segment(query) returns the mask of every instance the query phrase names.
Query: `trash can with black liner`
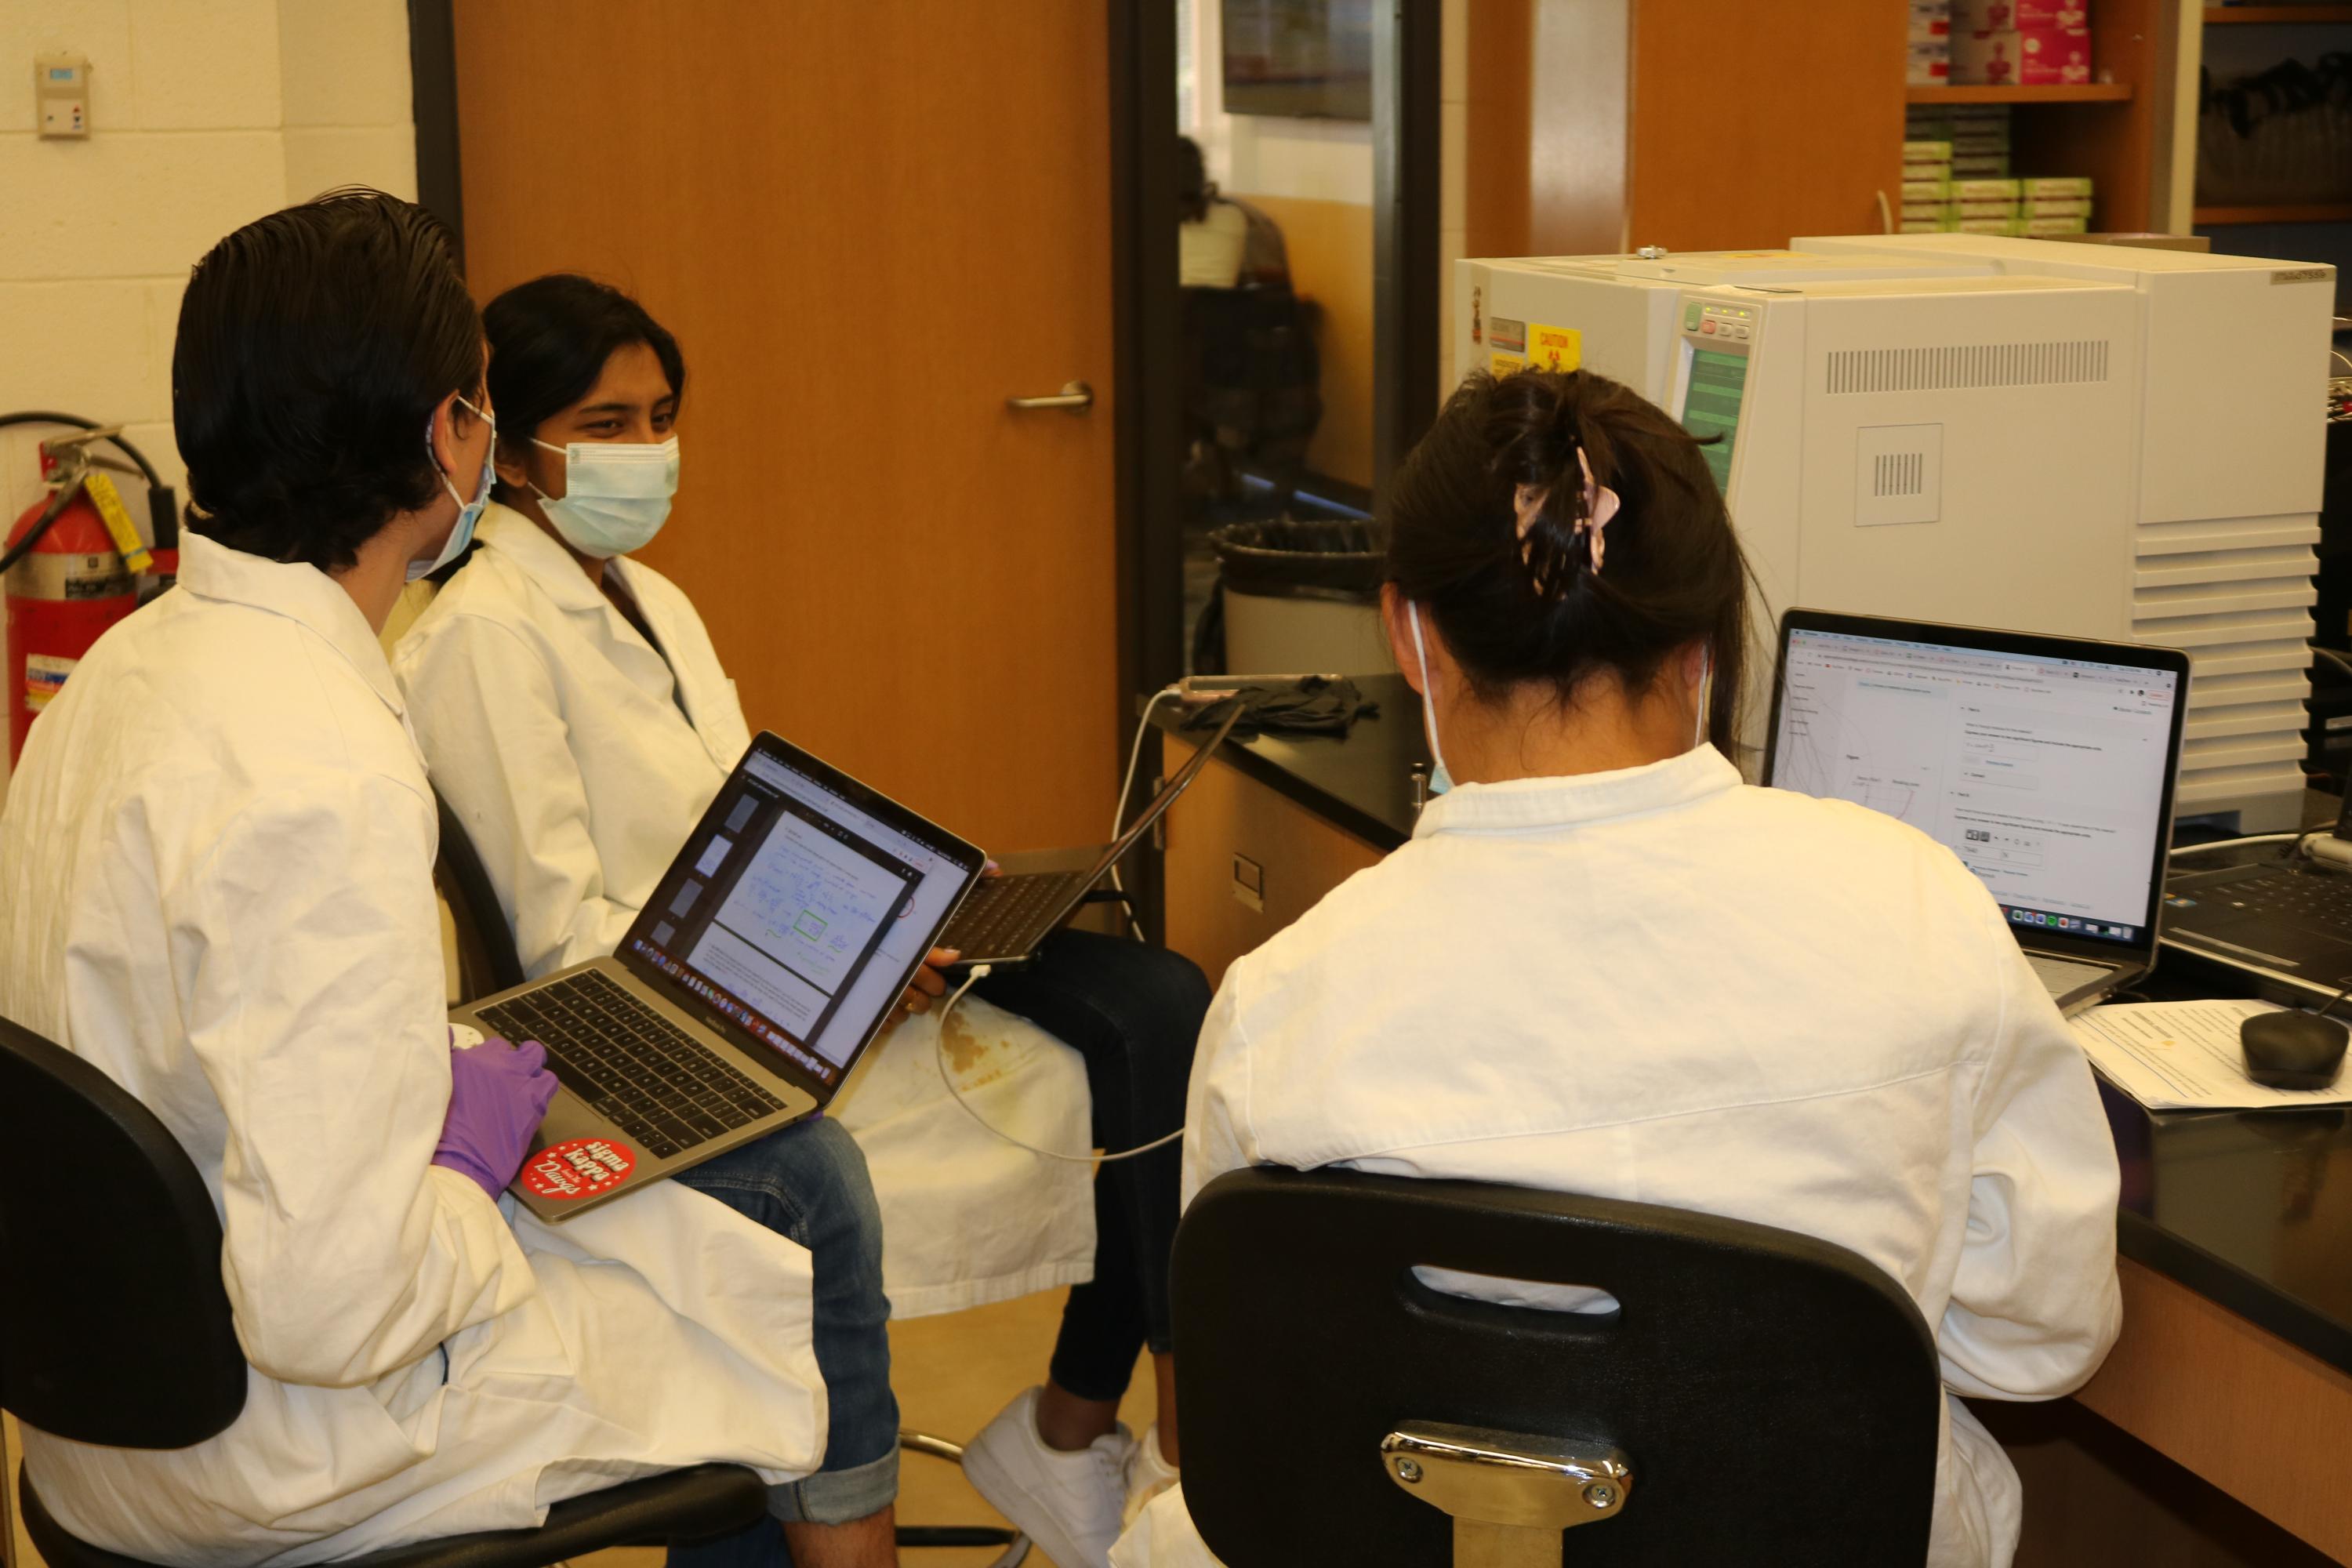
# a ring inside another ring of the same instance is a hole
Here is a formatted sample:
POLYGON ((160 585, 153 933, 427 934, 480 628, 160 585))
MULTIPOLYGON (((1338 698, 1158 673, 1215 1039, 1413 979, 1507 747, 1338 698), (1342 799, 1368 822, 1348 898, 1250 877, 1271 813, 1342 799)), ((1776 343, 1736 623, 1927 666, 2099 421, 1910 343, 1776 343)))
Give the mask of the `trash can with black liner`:
POLYGON ((1195 643, 1196 673, 1354 675, 1393 672, 1394 668, 1378 615, 1383 556, 1370 522, 1357 520, 1283 520, 1230 523, 1210 535, 1219 565, 1218 598, 1195 643))

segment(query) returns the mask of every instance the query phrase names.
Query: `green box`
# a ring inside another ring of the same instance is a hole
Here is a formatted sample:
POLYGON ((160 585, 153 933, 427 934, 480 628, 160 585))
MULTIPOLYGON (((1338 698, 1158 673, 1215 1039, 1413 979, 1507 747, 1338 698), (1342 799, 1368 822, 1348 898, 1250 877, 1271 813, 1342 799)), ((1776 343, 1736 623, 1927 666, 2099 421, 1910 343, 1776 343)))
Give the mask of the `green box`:
POLYGON ((1957 202, 2005 201, 2013 204, 2021 197, 2020 181, 2013 178, 1955 178, 1950 184, 1948 199, 1957 202))
POLYGON ((2094 181, 2088 176, 2064 177, 2026 177, 2018 181, 2020 195, 2030 198, 2040 196, 2063 197, 2091 197, 2094 194, 2094 181))

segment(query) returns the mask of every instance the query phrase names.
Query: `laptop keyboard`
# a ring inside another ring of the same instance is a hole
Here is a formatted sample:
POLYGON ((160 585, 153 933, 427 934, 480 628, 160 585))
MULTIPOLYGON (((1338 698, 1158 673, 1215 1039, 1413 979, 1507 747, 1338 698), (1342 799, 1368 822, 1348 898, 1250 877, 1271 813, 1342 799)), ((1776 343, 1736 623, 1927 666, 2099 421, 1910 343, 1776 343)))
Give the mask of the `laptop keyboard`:
POLYGON ((956 949, 971 960, 1026 954, 1035 927, 1050 916, 1056 905, 1080 891, 1087 878, 1084 872, 1054 872, 1003 876, 983 882, 973 889, 940 940, 940 946, 956 949))
POLYGON ((548 1065, 560 1082, 656 1157, 670 1158, 782 1109, 781 1101, 603 973, 589 969, 478 1010, 478 1016, 510 1041, 538 1040, 546 1047, 548 1065))
POLYGON ((2305 928, 2315 928, 2338 937, 2352 938, 2352 878, 2331 874, 2280 870, 2228 885, 2226 889, 2215 889, 2210 901, 2280 917, 2305 928))

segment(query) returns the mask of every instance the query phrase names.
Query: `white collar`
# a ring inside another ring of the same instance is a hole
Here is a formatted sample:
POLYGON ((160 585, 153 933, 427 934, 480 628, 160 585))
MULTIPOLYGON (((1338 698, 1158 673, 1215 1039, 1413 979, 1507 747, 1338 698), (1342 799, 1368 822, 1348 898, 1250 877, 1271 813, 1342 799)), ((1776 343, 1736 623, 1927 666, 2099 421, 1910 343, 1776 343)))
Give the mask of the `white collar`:
POLYGON ((184 529, 177 581, 179 587, 201 598, 252 606, 297 622, 335 648, 396 715, 404 715, 404 702, 377 636, 352 596, 326 573, 308 563, 273 562, 184 529))
POLYGON ((1433 800, 1423 809, 1412 834, 1417 839, 1443 833, 1509 833, 1563 826, 1640 815, 1686 805, 1733 789, 1742 782, 1738 769, 1711 744, 1696 747, 1679 756, 1636 767, 1584 774, 1522 779, 1496 784, 1462 784, 1433 800))
POLYGON ((553 537, 518 510, 495 502, 486 510, 477 528, 477 536, 483 547, 511 562, 566 611, 604 613, 611 606, 597 584, 591 581, 576 559, 553 537))

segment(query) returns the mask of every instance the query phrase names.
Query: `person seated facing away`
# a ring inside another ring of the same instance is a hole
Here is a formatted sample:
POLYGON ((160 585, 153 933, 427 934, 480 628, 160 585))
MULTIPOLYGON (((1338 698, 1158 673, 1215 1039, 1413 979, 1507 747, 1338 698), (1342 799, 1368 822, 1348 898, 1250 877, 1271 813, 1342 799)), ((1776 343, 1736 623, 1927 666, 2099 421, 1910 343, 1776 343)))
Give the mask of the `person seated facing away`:
POLYGON ((1185 288, 1287 287, 1290 281, 1286 246, 1279 226, 1249 203, 1222 195, 1208 177, 1202 150, 1191 137, 1179 137, 1180 285, 1185 288))
MULTIPOLYGON (((1698 444, 1655 406, 1591 372, 1469 379, 1393 479, 1383 613, 1397 663, 1421 696, 1439 787, 1407 843, 1227 971, 1199 1048, 1191 1090, 1183 1187, 1261 1163, 1504 1183, 1705 1211, 1817 1235, 1865 1257, 1907 1290, 1936 1333, 1948 1394, 1929 1562, 1942 1568, 2008 1564, 2021 1524, 2019 1479, 1960 1398, 2046 1400, 2079 1386, 2102 1361, 2120 1324, 2114 1245, 2118 1166, 2089 1068, 1986 889, 1950 852, 1906 824, 1852 805, 1747 785, 1728 759, 1747 664, 1748 570, 1698 444)), ((1122 1565, 1203 1560, 1177 1489, 1153 1505, 1113 1556, 1122 1565)), ((1570 1309, 1596 1303, 1524 1285, 1513 1300, 1570 1309)))
MULTIPOLYGON (((452 1045, 435 889, 436 805, 377 634, 407 581, 460 552, 488 495, 494 432, 480 321, 437 224, 419 207, 372 192, 337 194, 260 219, 226 237, 194 267, 179 314, 173 373, 175 431, 191 492, 179 584, 103 636, 34 727, 0 819, 0 1012, 94 1064, 158 1114, 206 1181, 223 1221, 222 1276, 252 1387, 236 1421, 205 1443, 164 1452, 88 1446, 26 1431, 26 1469, 60 1524, 90 1544, 157 1563, 317 1563, 446 1536, 535 1526, 551 1502, 708 1460, 750 1465, 766 1479, 803 1568, 893 1562, 887 1410, 884 1474, 813 1476, 861 1392, 852 1364, 824 1353, 827 1310, 863 1300, 869 1384, 888 1395, 873 1201, 838 1184, 804 1186, 793 1239, 676 1184, 658 1184, 552 1230, 501 1201, 555 1088, 536 1044, 452 1045)), ((821 1121, 786 1142, 848 1143, 821 1121)))
MULTIPOLYGON (((679 470, 678 414, 687 370, 676 339, 618 289, 574 275, 551 275, 508 289, 485 309, 489 387, 505 421, 497 454, 498 500, 482 520, 478 546, 400 642, 394 658, 435 784, 477 846, 531 975, 611 952, 751 738, 735 690, 687 594, 633 555, 666 524, 679 470)), ((1161 1413, 1173 1412, 1166 1282, 1181 1152, 1174 1146, 1104 1166, 1095 1184, 1096 1276, 1072 1290, 1045 1385, 1022 1393, 969 1447, 963 1468, 979 1490, 1066 1568, 1103 1564, 1128 1508, 1174 1478, 1173 1422, 1135 1439, 1117 1422, 1117 1406, 1147 1343, 1157 1358, 1161 1413)), ((1174 1131, 1209 987, 1189 960, 1132 941, 1065 930, 1047 941, 1038 963, 981 982, 974 994, 1056 1036, 1085 1057, 1096 1137, 1107 1150, 1137 1146, 1174 1131)), ((730 1154, 679 1178, 733 1203, 748 1173, 730 1154)), ((906 1000, 918 1012, 945 990, 942 974, 926 968, 906 1000)))

